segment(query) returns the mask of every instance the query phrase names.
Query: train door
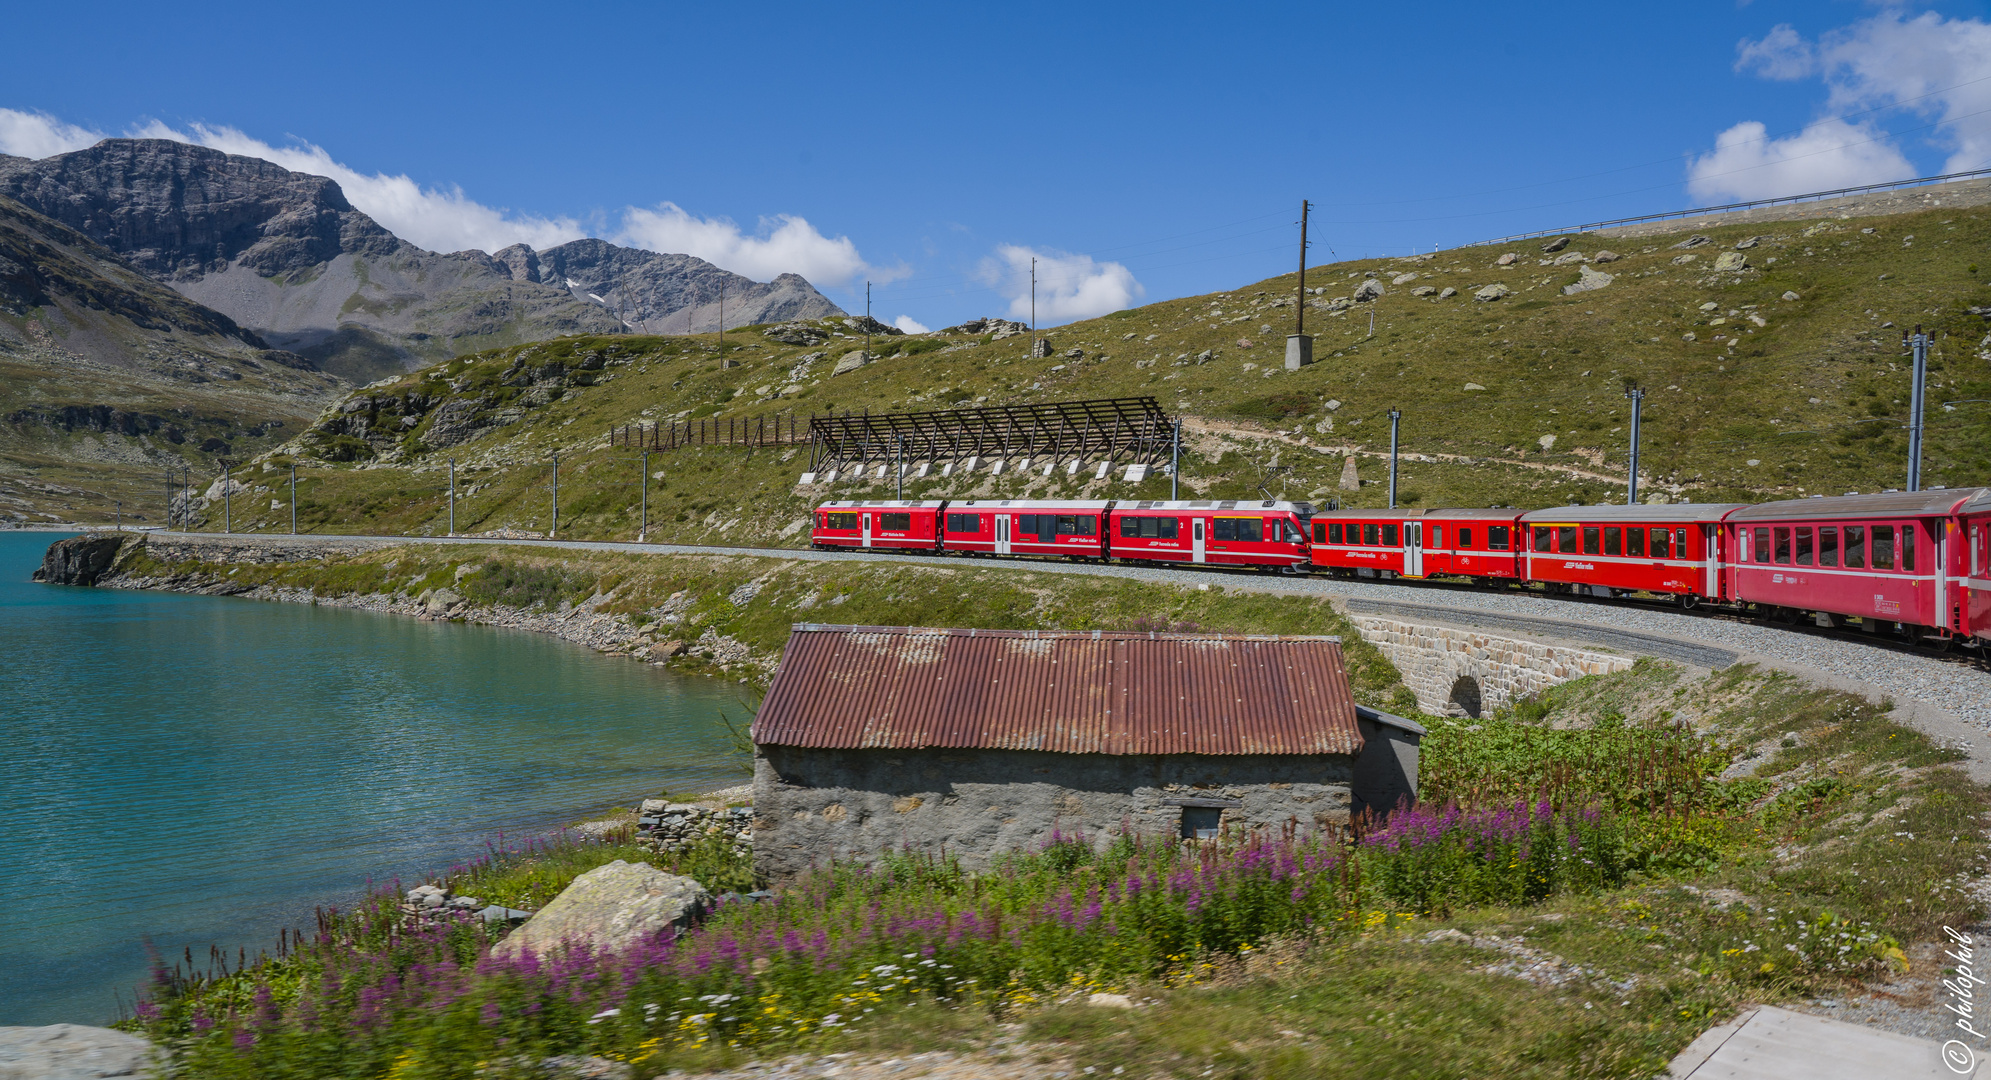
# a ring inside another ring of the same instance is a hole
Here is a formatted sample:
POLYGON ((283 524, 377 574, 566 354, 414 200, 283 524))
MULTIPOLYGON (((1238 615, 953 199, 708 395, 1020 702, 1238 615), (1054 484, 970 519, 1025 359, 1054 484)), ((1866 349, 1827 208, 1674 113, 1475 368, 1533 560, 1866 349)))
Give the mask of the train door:
POLYGON ((1011 554, 1011 526, 1012 516, 1006 513, 997 513, 995 517, 995 553, 1000 554, 1011 554))
POLYGON ((1192 519, 1192 561, 1196 563, 1206 563, 1206 548, 1205 519, 1199 517, 1192 519))
POLYGON ((867 512, 860 515, 861 519, 861 546, 870 549, 873 545, 873 515, 867 512))
POLYGON ((1703 584, 1700 592, 1702 596, 1719 599, 1725 598, 1721 588, 1721 572, 1722 554, 1720 542, 1721 530, 1719 525, 1703 525, 1701 529, 1702 535, 1702 561, 1705 568, 1703 584))
POLYGON ((1404 527, 1404 575, 1408 577, 1424 577, 1422 535, 1422 522, 1408 521, 1404 527))

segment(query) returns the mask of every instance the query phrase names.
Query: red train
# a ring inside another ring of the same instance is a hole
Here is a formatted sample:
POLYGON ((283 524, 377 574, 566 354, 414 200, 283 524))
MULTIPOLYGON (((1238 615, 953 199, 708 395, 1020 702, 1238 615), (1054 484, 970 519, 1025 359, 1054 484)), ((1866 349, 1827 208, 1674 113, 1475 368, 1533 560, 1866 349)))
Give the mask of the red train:
POLYGON ((1308 566, 1343 578, 1467 578, 1482 586, 1540 586, 1547 592, 1610 597, 1625 593, 1670 597, 1688 609, 1708 602, 1785 621, 1801 620, 1974 648, 1991 636, 1991 487, 1791 500, 1770 503, 1572 506, 1544 509, 1335 510, 1315 513, 1309 504, 1272 501, 1031 501, 831 502, 817 508, 813 541, 818 548, 885 548, 946 554, 1063 556, 1080 559, 1246 566, 1291 571, 1308 566))

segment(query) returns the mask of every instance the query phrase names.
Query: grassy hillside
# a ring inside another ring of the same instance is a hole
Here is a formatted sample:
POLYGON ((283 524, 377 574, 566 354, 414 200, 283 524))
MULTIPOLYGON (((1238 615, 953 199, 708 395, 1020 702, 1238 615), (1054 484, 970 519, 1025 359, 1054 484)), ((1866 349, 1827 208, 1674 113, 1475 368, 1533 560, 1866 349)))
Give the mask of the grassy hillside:
MULTIPOLYGON (((277 460, 306 462, 307 528, 443 532, 443 460, 460 462, 459 531, 546 529, 551 505, 549 454, 560 452, 562 534, 626 538, 636 533, 638 468, 631 452, 606 446, 612 425, 699 417, 744 418, 848 409, 884 411, 1150 393, 1186 417, 1185 490, 1215 497, 1269 494, 1382 504, 1390 407, 1403 410, 1401 502, 1426 506, 1616 501, 1624 498, 1628 380, 1645 385, 1644 490, 1702 502, 1874 490, 1902 484, 1909 383, 1900 332, 1920 322, 1934 331, 1925 483, 1957 486, 1991 481, 1991 432, 1982 403, 1939 404, 1991 396, 1991 324, 1968 309, 1991 307, 1991 209, 1936 210, 1871 218, 1739 225, 1707 230, 1708 242, 1682 249, 1688 234, 1623 240, 1579 235, 1561 250, 1467 248, 1408 258, 1351 260, 1311 271, 1308 320, 1318 362, 1295 374, 1281 366, 1296 284, 1292 274, 1222 293, 1163 302, 1052 330, 1053 357, 1029 359, 1027 337, 874 336, 875 362, 832 378, 835 361, 864 341, 836 320, 811 325, 820 341, 795 345, 795 332, 755 327, 716 336, 573 338, 463 357, 366 391, 337 407, 277 460), (1565 296, 1587 266, 1614 279, 1603 288, 1565 296), (1349 455, 1357 459, 1362 489, 1343 493, 1335 484, 1349 455), (1344 301, 1372 274, 1384 293, 1370 304, 1344 301), (1473 292, 1498 283, 1509 295, 1479 302, 1473 292), (1715 270, 1724 253, 1746 259, 1743 269, 1715 270), (1585 265, 1604 248, 1622 257, 1585 265)), ((795 492, 807 452, 710 448, 652 455, 652 538, 797 543, 802 510, 817 497, 890 497, 890 484, 795 492)), ((907 495, 1157 497, 1168 483, 1067 482, 1061 472, 908 483, 907 495)), ((267 511, 267 527, 288 526, 288 509, 267 511)))
POLYGON ((294 354, 276 351, 229 319, 147 278, 89 237, 0 198, 0 521, 51 517, 96 520, 113 512, 117 498, 156 522, 168 465, 208 466, 217 453, 244 459, 299 431, 343 385, 294 354))

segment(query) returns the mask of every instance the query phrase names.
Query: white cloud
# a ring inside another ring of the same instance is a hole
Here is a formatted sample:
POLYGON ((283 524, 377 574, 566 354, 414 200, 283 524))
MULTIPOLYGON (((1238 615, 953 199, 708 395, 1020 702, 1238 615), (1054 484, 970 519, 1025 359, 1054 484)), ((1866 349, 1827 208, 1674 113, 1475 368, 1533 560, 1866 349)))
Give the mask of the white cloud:
POLYGON ((65 123, 45 113, 0 108, 0 153, 30 158, 41 158, 85 148, 106 137, 101 133, 65 123))
POLYGON ((930 328, 907 315, 901 314, 894 319, 893 325, 907 334, 925 334, 930 332, 930 328))
POLYGON ((1914 167, 1900 152, 1871 129, 1835 119, 1817 122, 1798 133, 1781 139, 1768 139, 1765 125, 1754 120, 1737 124, 1718 135, 1714 151, 1694 158, 1689 167, 1688 189, 1695 198, 1710 201, 1764 199, 1904 179, 1917 175, 1914 167))
POLYGON ((1010 299, 1009 313, 1012 318, 1028 319, 1032 312, 1030 277, 1032 258, 1036 260, 1036 315, 1040 324, 1065 322, 1094 317, 1131 307, 1146 291, 1127 268, 1116 262, 1097 263, 1089 256, 1039 250, 1016 245, 1000 245, 994 258, 984 260, 979 272, 983 281, 1010 299))
MULTIPOLYGON (((1949 173, 1991 167, 1991 24, 1979 19, 1946 19, 1931 11, 1911 18, 1900 10, 1889 10, 1807 41, 1788 25, 1778 25, 1760 40, 1740 43, 1736 68, 1776 80, 1822 79, 1830 92, 1824 110, 1837 115, 1900 107, 1934 125, 1933 133, 1922 136, 1949 153, 1939 172, 1949 173)), ((1768 141, 1762 124, 1738 124, 1718 137, 1716 150, 1691 162, 1689 188, 1699 198, 1757 198, 1912 177, 1921 173, 1872 120, 1853 121, 1823 120, 1788 138, 1768 141)))
POLYGON ((588 235, 575 219, 514 213, 475 202, 455 185, 446 190, 423 187, 406 175, 364 174, 335 161, 322 147, 300 141, 283 148, 264 142, 233 128, 194 124, 186 134, 154 121, 130 133, 135 137, 172 139, 207 146, 224 152, 266 160, 293 171, 329 177, 339 183, 351 203, 397 236, 419 246, 441 252, 476 249, 493 252, 518 242, 542 249, 588 235))
POLYGON ((766 281, 782 273, 798 273, 817 286, 846 284, 869 274, 872 280, 883 282, 903 275, 903 271, 871 268, 848 237, 826 237, 801 216, 779 215, 759 221, 759 235, 748 235, 735 223, 723 217, 699 218, 666 201, 654 209, 631 207, 624 210, 617 242, 660 252, 689 254, 750 278, 766 281))

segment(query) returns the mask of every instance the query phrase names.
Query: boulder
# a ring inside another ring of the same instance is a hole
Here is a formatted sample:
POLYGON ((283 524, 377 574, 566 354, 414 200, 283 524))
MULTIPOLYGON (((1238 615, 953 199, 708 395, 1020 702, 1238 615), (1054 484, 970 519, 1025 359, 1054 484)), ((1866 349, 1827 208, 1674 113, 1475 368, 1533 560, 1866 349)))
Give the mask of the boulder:
POLYGON ((1420 275, 1415 272, 1405 272, 1393 276, 1391 280, 1392 285, 1400 286, 1416 280, 1420 275))
POLYGON ((1623 256, 1617 253, 1607 250, 1599 250, 1592 258, 1592 263, 1596 265, 1600 265, 1612 262, 1619 261, 1623 256))
POLYGON ((206 490, 203 497, 210 501, 219 501, 226 496, 231 497, 236 493, 246 490, 248 485, 241 481, 230 478, 225 479, 217 478, 206 490))
POLYGON ((1345 458, 1344 467, 1339 479, 1338 485, 1341 490, 1352 491, 1359 491, 1360 485, 1356 458, 1352 454, 1345 458))
POLYGON ((803 322, 786 322, 764 329, 762 333, 776 342, 797 346, 814 346, 828 339, 828 333, 815 324, 803 322))
POLYGON ((1503 283, 1494 283, 1478 289, 1473 295, 1476 301, 1495 301, 1511 294, 1512 290, 1503 283))
POLYGON ((1467 381, 1464 385, 1464 391, 1485 391, 1486 387, 1483 385, 1467 381))
POLYGON ((1740 272, 1748 267, 1747 257, 1739 252, 1722 252, 1715 260, 1714 267, 1715 271, 1740 272))
POLYGON ((1502 254, 1496 261, 1496 265, 1503 267, 1512 265, 1518 260, 1518 254, 1509 252, 1502 254))
POLYGON ((1438 299, 1448 299, 1458 294, 1458 289, 1448 286, 1440 291, 1437 295, 1438 299))
POLYGON ((1749 237, 1737 242, 1734 246, 1734 250, 1740 251, 1750 249, 1756 247, 1760 241, 1760 237, 1749 237))
POLYGON ((449 588, 440 588, 429 593, 425 602, 425 612, 430 615, 443 615, 464 604, 464 598, 449 588))
POLYGON ((883 323, 869 316, 842 317, 841 323, 850 333, 895 336, 904 336, 904 331, 895 326, 883 323))
POLYGON ((96 1080, 115 1077, 137 1077, 154 1075, 159 1064, 155 1059, 151 1042, 141 1036, 111 1029, 71 1024, 57 1024, 37 1027, 0 1027, 0 1080, 96 1080))
POLYGON ((1801 295, 1794 291, 1787 291, 1782 294, 1781 299, 1788 302, 1794 302, 1801 299, 1801 295))
POLYGON ((871 356, 865 350, 860 349, 847 353, 841 357, 831 371, 833 377, 856 371, 871 360, 871 356))
POLYGON ((1422 297, 1435 295, 1439 290, 1435 287, 1427 285, 1420 286, 1411 290, 1412 295, 1422 297))
POLYGON ((124 541, 124 536, 112 534, 89 534, 61 539, 53 543, 46 552, 42 566, 32 574, 32 580, 45 583, 86 586, 93 585, 109 570, 124 541))
POLYGON ((1579 251, 1571 251, 1559 255, 1553 260, 1552 265, 1557 266, 1565 266, 1578 264, 1587 261, 1586 255, 1579 251))
POLYGON ((1578 282, 1563 287, 1562 292, 1566 295, 1573 295, 1606 287, 1614 281, 1613 275, 1602 273, 1589 266, 1581 267, 1578 282))
POLYGON ((1546 243, 1541 246, 1542 253, 1553 253, 1558 252, 1567 247, 1570 241, 1569 237, 1559 237, 1546 243))
POLYGON ((1373 301, 1385 295, 1385 290, 1382 284, 1378 279, 1370 278, 1363 281, 1353 294, 1354 301, 1358 303, 1373 301))
POLYGON ((1672 246, 1676 249, 1690 249, 1705 245, 1712 242, 1709 237, 1697 235, 1672 246))
POLYGON ((705 909, 712 896, 692 878, 670 874, 646 864, 618 860, 581 875, 548 904, 493 948, 492 955, 501 959, 514 959, 529 950, 542 955, 564 945, 586 944, 599 951, 619 952, 651 941, 668 929, 685 927, 705 909))

